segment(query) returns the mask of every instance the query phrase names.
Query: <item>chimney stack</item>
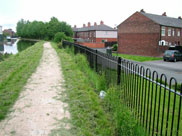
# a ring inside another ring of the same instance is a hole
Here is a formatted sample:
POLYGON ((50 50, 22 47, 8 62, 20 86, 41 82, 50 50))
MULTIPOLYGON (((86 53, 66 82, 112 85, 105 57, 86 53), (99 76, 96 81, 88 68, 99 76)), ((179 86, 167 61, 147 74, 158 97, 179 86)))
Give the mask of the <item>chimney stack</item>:
POLYGON ((105 23, 102 21, 100 21, 100 25, 103 25, 105 23))
POLYGON ((98 23, 94 22, 94 26, 97 26, 97 24, 98 23))
POLYGON ((89 23, 88 21, 88 27, 92 26, 91 25, 90 21, 89 23))
POLYGON ((180 17, 179 15, 178 19, 182 19, 181 15, 180 17))
POLYGON ((74 28, 77 28, 76 24, 75 26, 74 24, 74 28))
POLYGON ((83 27, 86 27, 85 23, 84 25, 83 23, 83 27))
POLYGON ((165 11, 162 15, 163 16, 167 16, 165 11))
POLYGON ((141 9, 140 12, 145 13, 144 9, 141 9))

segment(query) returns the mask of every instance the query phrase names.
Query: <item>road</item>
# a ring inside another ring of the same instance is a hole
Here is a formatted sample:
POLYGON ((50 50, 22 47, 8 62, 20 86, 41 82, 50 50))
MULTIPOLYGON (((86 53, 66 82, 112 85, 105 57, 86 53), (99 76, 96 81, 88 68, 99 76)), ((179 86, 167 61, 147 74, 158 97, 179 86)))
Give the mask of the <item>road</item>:
MULTIPOLYGON (((144 66, 146 70, 146 68, 152 69, 150 70, 153 71, 157 71, 160 77, 161 74, 165 74, 167 77, 169 83, 169 79, 172 77, 174 77, 177 81, 178 83, 182 83, 182 61, 174 62, 165 62, 162 60, 155 61, 139 62, 128 60, 134 63, 135 64, 139 64, 137 65, 144 66)), ((96 49, 101 52, 106 53, 106 49, 96 49)))
POLYGON ((182 61, 174 62, 176 63, 172 62, 165 62, 162 60, 158 60, 160 61, 156 61, 140 62, 135 62, 133 63, 141 65, 145 67, 146 68, 144 69, 149 68, 152 70, 150 71, 154 71, 154 70, 158 72, 160 74, 158 75, 165 74, 167 77, 169 83, 169 79, 172 77, 176 78, 176 79, 178 83, 182 83, 182 61))

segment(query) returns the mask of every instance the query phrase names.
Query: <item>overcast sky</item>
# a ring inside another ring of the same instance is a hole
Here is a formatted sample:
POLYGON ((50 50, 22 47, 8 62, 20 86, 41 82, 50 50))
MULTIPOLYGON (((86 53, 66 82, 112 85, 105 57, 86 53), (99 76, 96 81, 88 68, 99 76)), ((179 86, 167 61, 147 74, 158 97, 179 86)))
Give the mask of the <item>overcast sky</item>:
POLYGON ((102 19, 106 25, 113 27, 120 24, 123 21, 135 12, 144 9, 148 13, 159 14, 160 16, 163 12, 167 12, 167 16, 171 17, 175 17, 182 16, 182 0, 0 0, 0 25, 3 26, 3 29, 8 28, 13 28, 15 31, 16 24, 21 18, 32 21, 34 20, 43 21, 49 21, 52 16, 56 17, 61 21, 65 21, 72 26, 77 25, 77 27, 81 27, 85 23, 91 22, 91 26, 96 22, 99 24, 102 19))

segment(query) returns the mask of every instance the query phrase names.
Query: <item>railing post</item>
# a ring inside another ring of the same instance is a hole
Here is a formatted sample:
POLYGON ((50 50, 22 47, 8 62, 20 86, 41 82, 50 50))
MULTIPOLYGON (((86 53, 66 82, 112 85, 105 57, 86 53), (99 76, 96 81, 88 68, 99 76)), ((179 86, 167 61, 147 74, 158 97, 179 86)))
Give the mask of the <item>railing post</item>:
POLYGON ((97 48, 95 51, 95 71, 98 72, 97 69, 97 48))
POLYGON ((119 85, 121 81, 120 82, 121 76, 121 57, 118 57, 117 71, 117 84, 119 85))

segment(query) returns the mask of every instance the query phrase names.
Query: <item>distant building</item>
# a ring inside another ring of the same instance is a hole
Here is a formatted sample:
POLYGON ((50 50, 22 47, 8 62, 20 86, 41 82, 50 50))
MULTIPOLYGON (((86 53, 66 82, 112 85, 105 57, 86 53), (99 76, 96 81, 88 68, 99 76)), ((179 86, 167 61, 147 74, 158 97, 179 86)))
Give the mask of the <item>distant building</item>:
POLYGON ((88 26, 87 27, 84 23, 82 28, 77 28, 75 25, 73 29, 74 33, 74 39, 78 42, 85 43, 84 45, 91 47, 97 48, 97 47, 99 48, 104 46, 104 42, 108 42, 117 41, 117 30, 104 24, 104 23, 102 20, 99 25, 97 25, 96 21, 92 27, 90 22, 88 22, 88 26))
POLYGON ((3 40, 3 36, 2 33, 3 35, 2 30, 2 26, 0 26, 0 42, 4 41, 3 40))
POLYGON ((2 31, 2 26, 0 26, 0 35, 3 34, 2 31))
POLYGON ((11 29, 4 29, 3 34, 7 34, 11 37, 14 37, 15 36, 15 32, 11 29))
POLYGON ((124 21, 118 26, 118 51, 119 53, 128 54, 138 55, 151 56, 161 56, 161 55, 168 47, 169 46, 181 46, 182 44, 182 21, 181 17, 177 18, 175 18, 167 17, 166 13, 165 11, 162 15, 158 15, 146 13, 142 10, 140 12, 136 12, 124 21))

